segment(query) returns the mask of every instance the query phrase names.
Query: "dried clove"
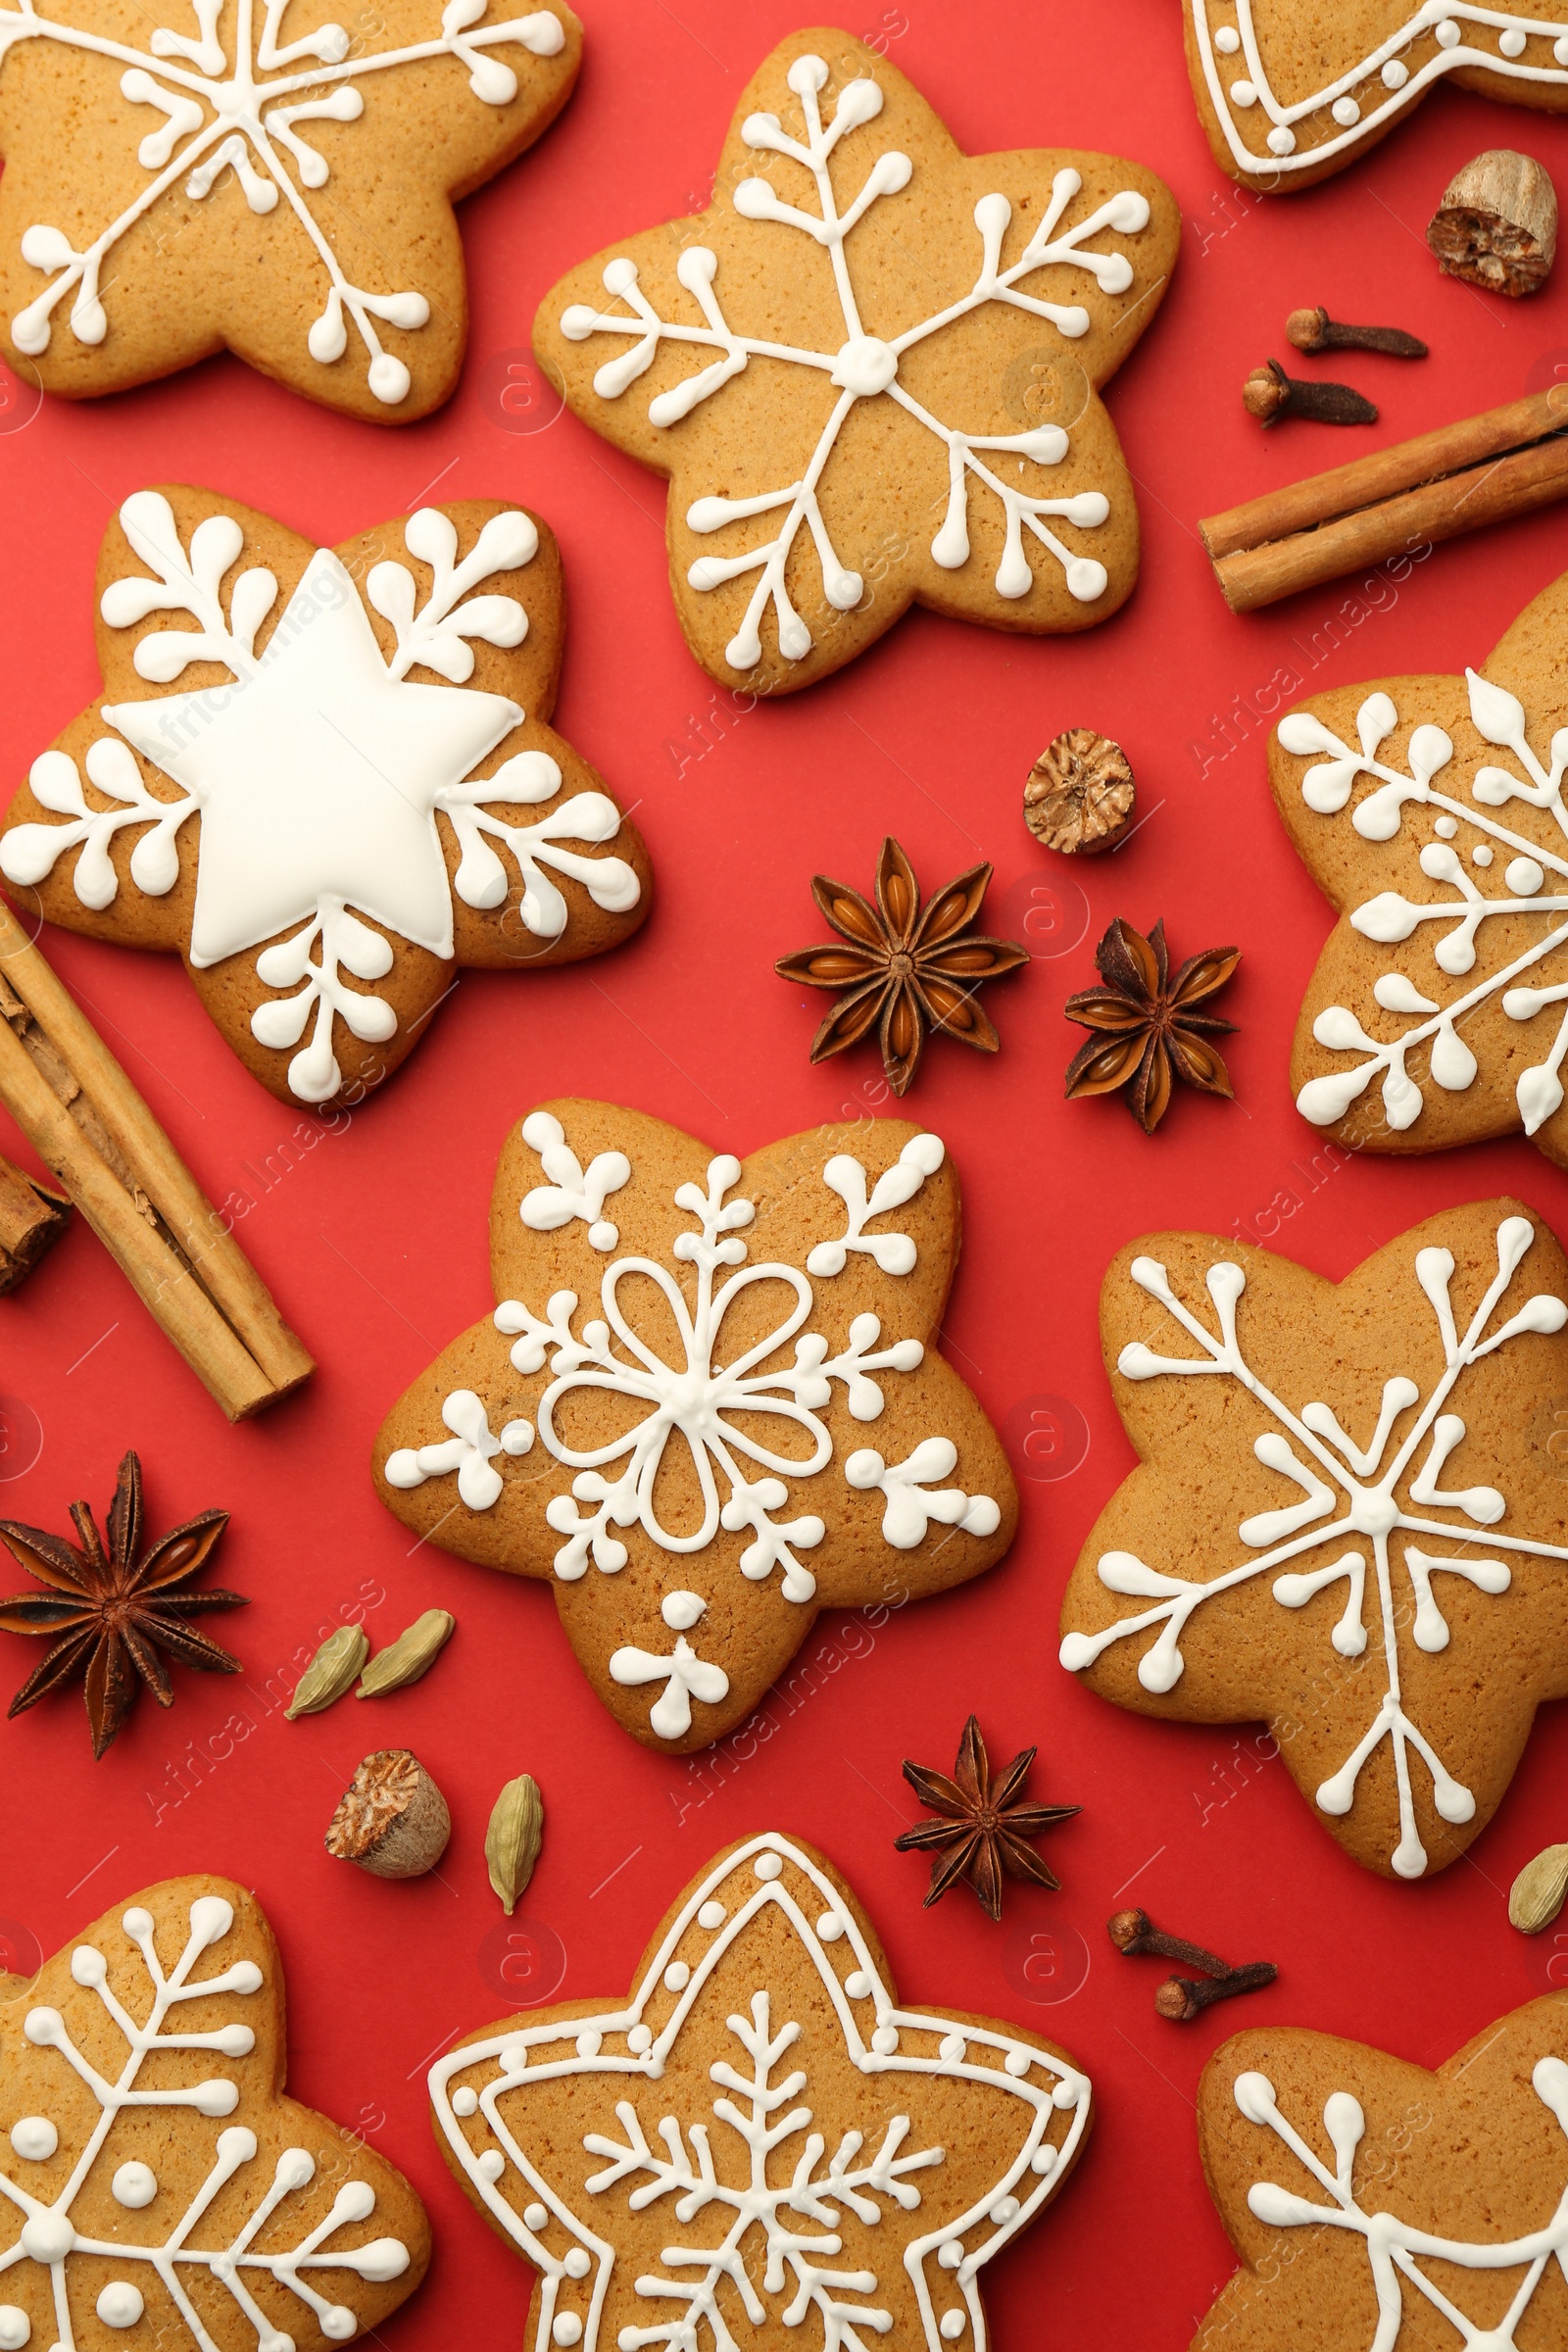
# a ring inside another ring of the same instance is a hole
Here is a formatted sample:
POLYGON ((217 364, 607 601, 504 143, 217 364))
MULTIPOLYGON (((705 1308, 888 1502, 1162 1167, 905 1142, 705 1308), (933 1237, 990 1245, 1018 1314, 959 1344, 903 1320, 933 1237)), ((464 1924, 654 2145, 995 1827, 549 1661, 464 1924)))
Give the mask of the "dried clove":
POLYGON ((1376 406, 1349 386, 1332 382, 1290 378, 1277 361, 1271 358, 1252 369, 1243 386, 1243 402, 1249 413, 1267 427, 1286 415, 1338 424, 1371 423, 1379 416, 1376 406))
POLYGON ((1286 323, 1287 338, 1295 348, 1309 354, 1337 348, 1362 349, 1392 356, 1414 359, 1428 356, 1428 344, 1409 332, 1397 328, 1347 323, 1333 319, 1321 306, 1294 310, 1286 323))
POLYGON ((1190 2022, 1215 2002, 1264 1987, 1275 1981, 1278 1972, 1273 1963, 1260 1962, 1241 1965, 1215 1978, 1196 1982, 1174 1975, 1157 1989, 1153 2003, 1157 2014, 1173 2022, 1190 2022))
POLYGON ((1230 1964, 1200 1946, 1156 1929, 1146 1912, 1140 1909, 1128 1909, 1116 1914, 1106 1923, 1108 1936, 1118 1950, 1127 1956, 1154 1955, 1197 1968, 1217 1979, 1230 1973, 1230 1964))

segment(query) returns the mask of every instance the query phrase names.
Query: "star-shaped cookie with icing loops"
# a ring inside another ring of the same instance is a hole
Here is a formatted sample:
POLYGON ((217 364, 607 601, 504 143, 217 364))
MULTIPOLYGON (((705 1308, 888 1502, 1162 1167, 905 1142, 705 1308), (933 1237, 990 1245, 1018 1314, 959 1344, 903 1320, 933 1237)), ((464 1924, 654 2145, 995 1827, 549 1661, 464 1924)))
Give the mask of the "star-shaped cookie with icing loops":
POLYGON ((713 203, 700 215, 621 239, 564 278, 540 306, 534 347, 574 412, 614 445, 669 478, 667 532, 676 610, 692 652, 717 681, 783 692, 828 674, 881 636, 909 606, 1034 634, 1085 629, 1118 610, 1136 581, 1140 538, 1131 481, 1099 391, 1154 317, 1176 255, 1180 215, 1153 172, 1112 157, 1058 150, 965 157, 926 100, 884 59, 841 31, 794 33, 764 63, 740 100, 719 160, 713 203))
POLYGON ((498 1168, 490 1220, 496 1310, 455 1341, 393 1408, 374 1446, 380 1498, 416 1533, 464 1558, 551 1583, 564 1630, 599 1697, 632 1736, 669 1753, 704 1747, 745 1719, 794 1657, 822 1607, 893 1609, 979 1575, 1004 1553, 1016 1524, 1016 1492, 1002 1446, 976 1399, 933 1346, 959 1249, 959 1186, 938 1138, 896 1120, 816 1129, 760 1151, 744 1164, 641 1112, 566 1100, 533 1110, 509 1137, 498 1168))
POLYGON ((876 1934, 848 1885, 818 1851, 779 1834, 762 1834, 720 1852, 686 1888, 655 1932, 627 1996, 530 2011, 471 2036, 436 2064, 429 2077, 437 2132, 456 2176, 479 2210, 537 2272, 533 2352, 579 2345, 582 2352, 733 2352, 737 2344, 798 2345, 801 2352, 939 2352, 990 2343, 982 2287, 986 2266, 1034 2223, 1066 2182, 1093 2127, 1091 2082, 1065 2052, 1037 2034, 983 2017, 901 2003, 876 1934))
POLYGON ((224 348, 319 403, 371 421, 410 422, 442 404, 456 386, 468 327, 464 256, 453 206, 538 138, 567 101, 581 61, 581 25, 564 4, 489 8, 485 0, 386 0, 340 24, 324 0, 76 0, 59 14, 49 0, 19 0, 0 9, 0 318, 5 355, 24 379, 70 398, 103 394, 158 378, 224 348))
POLYGON ((537 516, 483 500, 423 509, 328 552, 239 503, 202 490, 138 491, 108 531, 97 580, 98 650, 106 690, 34 763, 0 828, 0 874, 48 919, 97 938, 180 953, 211 1016, 253 1072, 284 1102, 363 1102, 417 1043, 459 965, 528 971, 613 948, 644 919, 651 881, 644 846, 587 762, 549 727, 562 663, 563 589, 557 543, 537 516))

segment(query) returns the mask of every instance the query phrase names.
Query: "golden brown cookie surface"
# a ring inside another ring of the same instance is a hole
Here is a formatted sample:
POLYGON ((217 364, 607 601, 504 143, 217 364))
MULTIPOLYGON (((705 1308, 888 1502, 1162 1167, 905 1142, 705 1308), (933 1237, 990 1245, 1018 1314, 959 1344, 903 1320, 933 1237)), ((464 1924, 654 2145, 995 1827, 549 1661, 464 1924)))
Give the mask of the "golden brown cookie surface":
POLYGON ((70 398, 112 392, 165 375, 224 347, 309 397, 370 421, 412 421, 448 399, 460 370, 468 324, 464 261, 452 201, 489 178, 538 137, 568 99, 581 60, 581 26, 564 4, 487 15, 483 0, 387 0, 348 31, 322 0, 161 0, 150 10, 120 0, 74 0, 70 10, 27 10, 10 30, 0 84, 0 309, 7 358, 24 379, 70 398))
POLYGON ((490 1220, 496 1313, 458 1338, 388 1414, 372 1457, 380 1498, 421 1539, 510 1574, 551 1580, 567 1638, 603 1702, 632 1736, 673 1754, 709 1745, 750 1713, 827 1607, 900 1603, 976 1577, 1003 1556, 1015 1529, 1018 1499, 1004 1453, 977 1401, 933 1345, 958 1251, 958 1182, 938 1138, 892 1119, 811 1130, 736 1160, 647 1115, 602 1103, 562 1100, 532 1111, 510 1136, 498 1169, 490 1220))
POLYGON ((429 2262, 429 2226, 410 2184, 361 2140, 285 2096, 284 1983, 276 1945, 262 1910, 245 1889, 218 1878, 170 1880, 113 1907, 32 1979, 0 1978, 0 2107, 9 2136, 0 2158, 0 2345, 90 2352, 154 2340, 172 2352, 256 2352, 287 2343, 310 2352, 374 2328, 416 2288, 429 2262))
POLYGON ((1091 2083, 1067 2054, 1031 2033, 960 2013, 901 2005, 875 1934, 854 1894, 823 1856, 795 1838, 765 1833, 726 1849, 683 1891, 652 1938, 627 2000, 575 2001, 489 2027, 441 2060, 429 2075, 438 2135, 461 2185, 540 2275, 533 2339, 537 2347, 746 2341, 760 2348, 881 2343, 898 2352, 988 2341, 979 2278, 984 2266, 1033 2222, 1066 2180, 1092 2127, 1091 2083))
POLYGON ((1550 1229, 1516 1202, 1502 1200, 1446 1211, 1397 1238, 1336 1285, 1273 1253, 1196 1233, 1144 1236, 1112 1261, 1102 1296, 1102 1339, 1119 1411, 1143 1461, 1101 1513, 1063 1600, 1061 1662, 1102 1695, 1141 1713, 1203 1722, 1268 1721, 1291 1775, 1325 1828, 1366 1867, 1407 1879, 1447 1866, 1480 1835, 1504 1793, 1542 1700, 1568 1693, 1568 1513, 1537 1422, 1568 1385, 1568 1261, 1550 1229))
POLYGON ((670 479, 667 530, 676 608, 693 654, 718 682, 784 692, 829 673, 874 641, 911 605, 1030 634, 1084 629, 1117 610, 1136 580, 1139 540, 1131 481, 1099 391, 1152 318, 1175 260, 1180 216, 1154 173, 1116 158, 1056 150, 964 157, 925 99, 884 59, 841 31, 793 33, 764 63, 740 100, 718 166, 715 202, 702 215, 623 239, 563 279, 539 309, 534 347, 575 412, 609 440, 670 479))
POLYGON ((411 1052, 461 964, 528 970, 599 953, 625 938, 646 914, 651 872, 642 843, 586 760, 549 727, 561 668, 564 613, 560 550, 540 518, 487 500, 418 510, 328 552, 231 498, 174 487, 130 497, 107 535, 97 581, 97 640, 106 692, 34 763, 0 832, 0 871, 51 920, 90 936, 181 953, 210 1014, 253 1073, 283 1102, 362 1102, 411 1052))
POLYGON ((1568 1994, 1554 1993, 1504 2015, 1432 2073, 1380 2050, 1288 2026, 1243 2033, 1220 2046, 1205 2068, 1199 2091, 1200 2144, 1209 2190, 1242 2263, 1192 2339, 1199 2352, 1426 2352, 1456 2344, 1546 2352, 1568 2336, 1568 1994))

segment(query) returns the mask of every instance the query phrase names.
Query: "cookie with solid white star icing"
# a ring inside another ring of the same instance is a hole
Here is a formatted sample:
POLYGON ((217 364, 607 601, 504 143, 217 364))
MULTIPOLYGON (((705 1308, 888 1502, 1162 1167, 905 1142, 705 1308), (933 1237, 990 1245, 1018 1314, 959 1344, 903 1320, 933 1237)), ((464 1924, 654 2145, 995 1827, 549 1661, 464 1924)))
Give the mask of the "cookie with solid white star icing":
POLYGON ((453 203, 493 176, 543 133, 569 97, 581 60, 581 25, 564 1, 385 0, 339 23, 328 0, 41 0, 0 13, 0 331, 7 360, 23 380, 68 398, 96 396, 161 377, 224 348, 312 399, 368 421, 410 422, 445 402, 458 381, 467 330, 466 273, 453 203))
POLYGON ((1446 1210, 1394 1240, 1337 1284, 1273 1252, 1203 1234, 1146 1235, 1113 1259, 1102 1293, 1102 1336, 1116 1403, 1142 1462, 1111 1498, 1091 1533, 1063 1598, 1060 1662, 1103 1697, 1144 1714, 1206 1723, 1267 1722, 1284 1765, 1323 1828, 1367 1868, 1407 1881, 1447 1867, 1479 1837, 1502 1800, 1542 1701, 1568 1694, 1568 1499, 1548 1450, 1554 1400, 1568 1393, 1568 1258, 1536 1213, 1504 1199, 1446 1210))
POLYGON ((722 1850, 679 1896, 652 1936, 627 1995, 535 2009, 471 2035, 429 2071, 437 2136, 462 2187, 537 2273, 530 2351, 755 2344, 941 2352, 988 2345, 984 2270, 1036 2221, 1066 2182, 1093 2126, 1092 2084, 1068 2054, 1034 2032, 984 2017, 901 2001, 874 1931, 852 1889, 822 1854, 796 1838, 769 1832, 722 1850))
POLYGON ((1016 1528, 1017 1494, 1003 1447, 976 1398, 935 1347, 960 1242, 959 1185, 940 1138, 896 1120, 815 1128, 737 1159, 640 1112, 570 1099, 533 1109, 509 1136, 496 1175, 490 1224, 496 1310, 456 1339, 388 1414, 372 1455, 379 1496, 422 1540, 509 1574, 548 1582, 569 1642, 601 1701, 631 1736, 667 1754, 700 1749, 747 1719, 776 1679, 817 1676, 793 1662, 822 1608, 862 1607, 877 1625, 908 1600, 964 1583, 1001 1559, 1016 1528))
POLYGON ((563 594, 559 548, 539 516, 487 500, 425 508, 327 551, 237 502, 207 491, 172 487, 127 498, 106 536, 97 582, 97 640, 105 692, 32 764, 0 828, 0 875, 48 920, 100 939, 180 953, 206 1007, 246 1064, 284 1103, 363 1102, 419 1041, 460 965, 524 973, 611 949, 639 925, 647 909, 651 870, 640 839, 585 760, 548 726, 562 664, 563 594))
POLYGON ((911 605, 1031 635, 1083 630, 1113 613, 1133 589, 1140 549, 1133 485, 1099 391, 1153 318, 1175 260, 1180 214, 1153 172, 1114 157, 1057 149, 966 157, 930 105, 888 61, 842 31, 793 33, 766 59, 740 99, 719 158, 713 202, 695 217, 623 237, 560 281, 537 313, 534 347, 576 414, 608 440, 669 479, 667 532, 675 607, 691 651, 717 681, 784 692, 827 675, 879 637, 911 605))

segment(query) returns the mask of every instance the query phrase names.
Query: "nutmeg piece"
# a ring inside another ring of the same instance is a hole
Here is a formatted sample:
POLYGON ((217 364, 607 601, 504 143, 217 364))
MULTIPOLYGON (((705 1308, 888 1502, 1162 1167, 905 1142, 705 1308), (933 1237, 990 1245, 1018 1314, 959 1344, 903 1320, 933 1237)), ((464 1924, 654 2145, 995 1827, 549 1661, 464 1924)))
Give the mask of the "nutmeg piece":
POLYGON ((1427 230, 1427 242, 1446 274, 1516 298, 1537 291, 1550 272, 1554 260, 1558 208, 1552 179, 1537 160, 1515 150, 1494 150, 1479 155, 1451 179, 1427 230))
POLYGON ((410 1750, 392 1749, 373 1752, 363 1760, 336 1809, 324 1837, 327 1852, 384 1878, 403 1879, 420 1876, 434 1866, 446 1848, 452 1828, 443 1794, 410 1750))
POLYGON ((1121 747, 1094 730, 1080 727, 1064 731, 1039 756, 1025 783, 1023 801, 1025 823, 1046 848, 1064 854, 1092 855, 1112 847, 1126 829, 1132 813, 1135 794, 1133 771, 1121 747))

